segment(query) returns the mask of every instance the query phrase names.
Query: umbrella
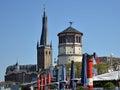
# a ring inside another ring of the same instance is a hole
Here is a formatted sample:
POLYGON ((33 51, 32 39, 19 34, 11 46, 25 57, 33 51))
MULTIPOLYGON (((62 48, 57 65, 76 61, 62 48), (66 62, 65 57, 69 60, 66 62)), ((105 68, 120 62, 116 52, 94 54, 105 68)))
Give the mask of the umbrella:
POLYGON ((43 89, 44 90, 45 90, 46 84, 46 74, 44 74, 43 79, 43 86, 44 84, 43 89))
POLYGON ((38 90, 40 90, 40 77, 38 75, 38 90))
POLYGON ((70 86, 72 89, 73 90, 74 86, 74 81, 73 80, 75 77, 75 70, 74 61, 71 61, 71 71, 70 82, 70 86))
POLYGON ((81 82, 83 86, 86 86, 87 84, 87 64, 86 66, 87 62, 86 64, 87 59, 86 61, 87 57, 87 54, 85 54, 87 53, 83 54, 82 59, 82 65, 81 78, 81 82))
POLYGON ((50 84, 51 82, 51 76, 49 71, 48 73, 47 77, 48 75, 47 79, 47 83, 50 84))

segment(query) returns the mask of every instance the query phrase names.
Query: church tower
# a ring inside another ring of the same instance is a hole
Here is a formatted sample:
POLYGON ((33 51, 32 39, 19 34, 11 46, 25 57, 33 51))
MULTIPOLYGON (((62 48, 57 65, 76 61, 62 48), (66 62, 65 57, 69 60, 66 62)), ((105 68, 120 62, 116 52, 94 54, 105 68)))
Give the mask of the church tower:
POLYGON ((47 69, 50 65, 51 63, 52 65, 52 44, 51 46, 48 42, 48 35, 47 22, 47 18, 46 13, 44 8, 44 11, 42 19, 42 30, 41 35, 40 42, 37 42, 37 64, 38 70, 41 69, 47 69))
POLYGON ((72 61, 73 60, 75 62, 81 62, 82 60, 82 37, 83 33, 81 32, 80 32, 71 26, 68 27, 68 28, 63 31, 59 33, 58 34, 59 43, 58 44, 58 64, 65 64, 72 61))

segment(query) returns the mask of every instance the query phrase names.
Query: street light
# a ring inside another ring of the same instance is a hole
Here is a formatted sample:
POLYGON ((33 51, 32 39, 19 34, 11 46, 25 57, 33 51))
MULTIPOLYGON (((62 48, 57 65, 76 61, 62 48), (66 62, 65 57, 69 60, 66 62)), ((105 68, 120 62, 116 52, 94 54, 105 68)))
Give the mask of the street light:
POLYGON ((113 71, 113 63, 112 65, 113 55, 115 54, 111 53, 110 56, 110 72, 113 71))

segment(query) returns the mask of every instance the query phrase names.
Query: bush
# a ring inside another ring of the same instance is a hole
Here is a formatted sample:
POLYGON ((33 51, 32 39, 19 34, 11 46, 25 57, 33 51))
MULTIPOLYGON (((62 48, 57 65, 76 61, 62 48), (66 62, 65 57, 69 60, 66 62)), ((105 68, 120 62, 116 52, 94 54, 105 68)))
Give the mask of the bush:
POLYGON ((56 87, 56 85, 50 85, 50 89, 55 89, 56 87))
POLYGON ((78 90, 86 90, 86 87, 82 86, 79 86, 75 89, 78 90))
POLYGON ((112 82, 107 82, 104 86, 104 88, 108 88, 112 89, 116 87, 115 86, 112 82))

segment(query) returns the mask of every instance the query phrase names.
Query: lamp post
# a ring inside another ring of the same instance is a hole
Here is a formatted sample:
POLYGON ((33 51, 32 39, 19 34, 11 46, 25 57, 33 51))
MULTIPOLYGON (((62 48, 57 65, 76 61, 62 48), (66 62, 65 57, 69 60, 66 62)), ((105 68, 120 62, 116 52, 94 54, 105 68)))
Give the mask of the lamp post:
POLYGON ((119 75, 120 69, 120 65, 118 65, 118 80, 120 77, 120 73, 119 75))
POLYGON ((111 53, 110 56, 110 72, 113 71, 113 66, 112 62, 113 58, 113 53, 111 53))

